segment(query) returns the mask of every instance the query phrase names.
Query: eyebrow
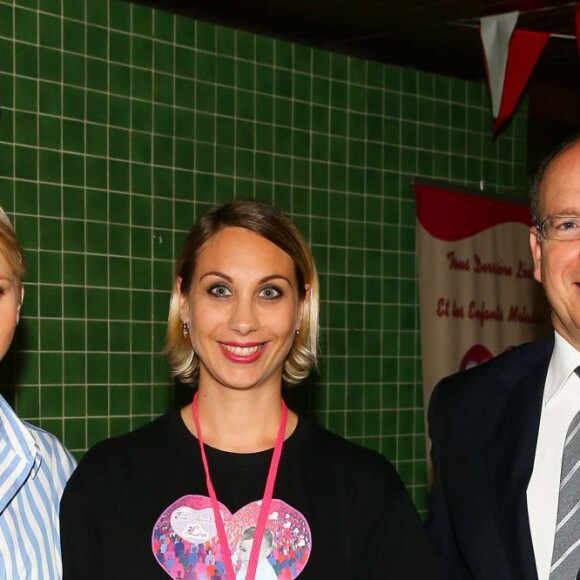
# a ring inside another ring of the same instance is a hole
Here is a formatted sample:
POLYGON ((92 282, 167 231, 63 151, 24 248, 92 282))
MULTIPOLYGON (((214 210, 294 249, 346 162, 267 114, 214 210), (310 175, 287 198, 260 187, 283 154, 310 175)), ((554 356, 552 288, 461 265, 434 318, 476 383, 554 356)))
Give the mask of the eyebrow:
MULTIPOLYGON (((230 276, 224 273, 217 271, 210 271, 200 276, 199 281, 206 277, 211 276, 222 278, 231 283, 234 283, 234 279, 230 276)), ((285 276, 280 274, 272 274, 261 279, 259 282, 261 284, 274 280, 279 279, 285 280, 289 286, 293 286, 291 280, 285 276)))
POLYGON ((580 215, 580 211, 574 209, 568 208, 566 208, 550 214, 544 219, 548 219, 550 218, 559 216, 566 217, 575 217, 580 215))

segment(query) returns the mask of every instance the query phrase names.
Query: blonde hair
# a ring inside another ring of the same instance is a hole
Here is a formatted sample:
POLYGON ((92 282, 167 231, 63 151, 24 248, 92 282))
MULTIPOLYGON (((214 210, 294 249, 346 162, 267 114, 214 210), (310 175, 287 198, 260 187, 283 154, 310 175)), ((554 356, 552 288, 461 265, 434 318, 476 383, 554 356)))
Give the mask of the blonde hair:
POLYGON ((180 296, 189 292, 198 257, 203 246, 222 229, 229 227, 240 227, 260 235, 277 246, 290 256, 294 263, 300 300, 305 300, 302 320, 293 344, 283 366, 283 381, 293 385, 304 379, 317 364, 319 320, 319 281, 313 258, 307 243, 292 222, 277 208, 262 202, 250 200, 237 200, 210 210, 198 220, 188 235, 177 263, 168 319, 165 352, 171 365, 173 374, 183 383, 196 383, 199 375, 199 360, 188 337, 184 336, 180 308, 180 296), (181 279, 181 294, 176 283, 181 279), (306 293, 306 285, 311 287, 306 293))
POLYGON ((7 262, 13 272, 19 299, 22 286, 22 279, 25 273, 25 267, 22 248, 17 239, 15 231, 5 211, 0 206, 0 252, 7 262))

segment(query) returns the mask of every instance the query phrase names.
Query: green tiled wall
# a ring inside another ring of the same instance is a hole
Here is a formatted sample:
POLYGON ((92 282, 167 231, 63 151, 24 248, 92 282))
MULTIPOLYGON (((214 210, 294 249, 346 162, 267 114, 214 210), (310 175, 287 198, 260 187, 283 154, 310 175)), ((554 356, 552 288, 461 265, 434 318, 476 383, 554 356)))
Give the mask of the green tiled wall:
POLYGON ((431 178, 516 193, 525 185, 525 106, 501 137, 492 140, 486 86, 355 59, 189 20, 120 0, 0 0, 0 204, 11 214, 27 255, 28 270, 23 316, 12 352, 2 366, 2 391, 15 399, 20 415, 56 433, 79 456, 99 439, 135 428, 170 408, 176 394, 161 354, 174 258, 195 217, 210 205, 239 197, 259 197, 287 210, 311 242, 322 280, 322 362, 319 376, 291 394, 293 402, 333 430, 380 451, 393 460, 420 507, 424 507, 425 453, 415 261, 413 177, 431 178))

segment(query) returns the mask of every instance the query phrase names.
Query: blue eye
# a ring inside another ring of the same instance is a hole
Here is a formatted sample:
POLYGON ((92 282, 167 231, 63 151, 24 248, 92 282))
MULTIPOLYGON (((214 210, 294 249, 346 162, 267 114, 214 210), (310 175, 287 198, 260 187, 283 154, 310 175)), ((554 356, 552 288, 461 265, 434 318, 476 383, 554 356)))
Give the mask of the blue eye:
POLYGON ((258 293, 259 297, 264 298, 268 300, 273 300, 279 298, 284 294, 280 288, 273 286, 266 286, 258 293))
POLYGON ((567 219, 561 223, 557 223, 556 222, 555 227, 559 229, 568 230, 574 229, 580 227, 580 223, 579 220, 567 219))
POLYGON ((228 297, 232 295, 231 290, 224 284, 214 284, 208 289, 208 293, 214 296, 219 298, 228 297))

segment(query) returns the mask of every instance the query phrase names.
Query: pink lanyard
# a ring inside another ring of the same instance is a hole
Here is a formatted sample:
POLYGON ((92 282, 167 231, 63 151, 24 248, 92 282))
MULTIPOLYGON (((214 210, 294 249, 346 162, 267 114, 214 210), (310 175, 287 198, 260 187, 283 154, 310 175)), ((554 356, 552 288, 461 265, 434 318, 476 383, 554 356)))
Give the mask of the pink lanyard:
MULTIPOLYGON (((269 512, 278 468, 284 440, 288 413, 287 406, 282 399, 282 416, 271 462, 253 541, 247 573, 246 580, 254 580, 256 571, 267 519, 269 512)), ((193 397, 192 409, 193 417, 195 424, 206 477, 206 482, 210 497, 222 553, 227 573, 228 580, 236 580, 232 562, 232 557, 222 517, 219 509, 217 497, 211 479, 198 414, 198 408, 197 404, 198 392, 193 397)))

